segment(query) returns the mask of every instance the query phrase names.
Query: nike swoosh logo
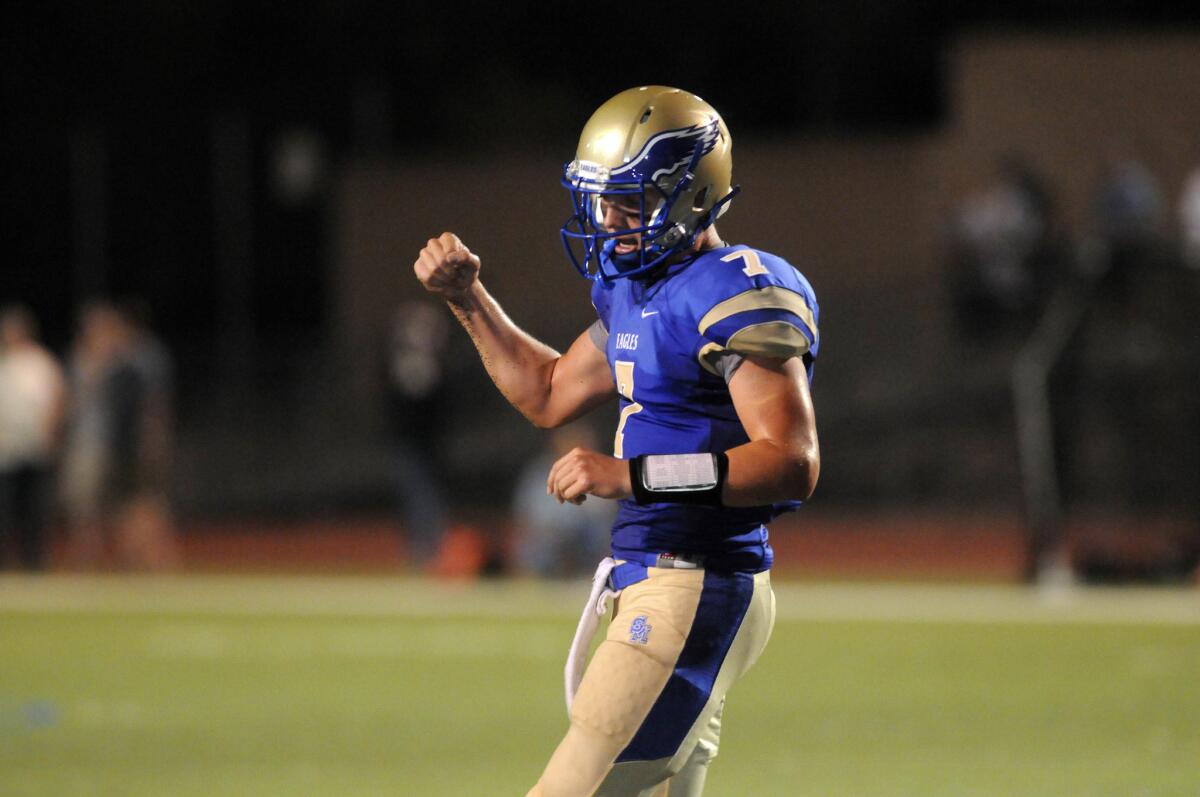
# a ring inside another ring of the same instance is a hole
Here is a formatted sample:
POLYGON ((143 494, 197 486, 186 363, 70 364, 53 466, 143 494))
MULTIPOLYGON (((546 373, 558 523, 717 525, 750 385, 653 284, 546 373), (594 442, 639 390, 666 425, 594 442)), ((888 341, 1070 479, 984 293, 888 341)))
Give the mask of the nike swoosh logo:
POLYGON ((641 317, 644 318, 654 315, 658 314, 659 311, 648 311, 644 309, 641 312, 641 317))

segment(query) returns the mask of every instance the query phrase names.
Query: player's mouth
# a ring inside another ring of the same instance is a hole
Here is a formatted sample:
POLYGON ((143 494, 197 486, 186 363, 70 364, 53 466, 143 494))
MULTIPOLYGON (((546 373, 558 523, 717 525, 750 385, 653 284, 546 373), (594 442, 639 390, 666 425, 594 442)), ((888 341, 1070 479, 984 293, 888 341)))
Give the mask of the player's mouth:
POLYGON ((636 251, 639 247, 639 240, 637 236, 630 236, 616 239, 616 245, 614 250, 616 254, 627 254, 636 251))

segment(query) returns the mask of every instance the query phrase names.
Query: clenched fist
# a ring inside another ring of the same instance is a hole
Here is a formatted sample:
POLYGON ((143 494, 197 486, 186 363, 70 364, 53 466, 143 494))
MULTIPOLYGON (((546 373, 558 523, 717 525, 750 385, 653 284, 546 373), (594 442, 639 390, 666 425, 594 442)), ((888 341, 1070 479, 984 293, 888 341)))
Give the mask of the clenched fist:
POLYGON ((461 303, 477 280, 481 265, 480 259, 469 250, 455 234, 446 231, 439 237, 430 239, 420 253, 414 265, 414 273, 425 288, 450 302, 461 303))
POLYGON ((599 453, 586 448, 576 447, 553 464, 547 478, 547 494, 552 495, 561 503, 568 502, 581 505, 588 494, 611 499, 628 497, 632 492, 628 462, 599 453))

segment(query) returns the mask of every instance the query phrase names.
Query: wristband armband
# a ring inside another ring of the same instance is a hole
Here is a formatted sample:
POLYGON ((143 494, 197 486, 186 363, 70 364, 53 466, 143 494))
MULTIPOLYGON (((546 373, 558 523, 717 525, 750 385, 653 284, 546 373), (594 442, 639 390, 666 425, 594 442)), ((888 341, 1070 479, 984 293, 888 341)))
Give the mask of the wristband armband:
POLYGON ((672 503, 722 506, 721 495, 728 471, 728 457, 723 453, 697 453, 693 454, 643 455, 629 459, 631 482, 634 500, 639 504, 662 503, 672 503))

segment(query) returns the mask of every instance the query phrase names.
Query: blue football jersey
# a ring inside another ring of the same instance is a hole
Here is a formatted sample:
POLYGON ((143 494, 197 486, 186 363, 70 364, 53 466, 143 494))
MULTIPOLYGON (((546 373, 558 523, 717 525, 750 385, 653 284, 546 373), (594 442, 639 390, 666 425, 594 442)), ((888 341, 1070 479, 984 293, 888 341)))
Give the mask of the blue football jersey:
MULTIPOLYGON (((606 353, 620 396, 620 414, 614 442, 614 456, 625 459, 645 454, 720 453, 750 441, 735 411, 719 362, 730 353, 804 359, 810 382, 819 346, 817 301, 809 282, 784 259, 744 246, 731 246, 703 252, 689 262, 672 265, 662 279, 648 284, 629 279, 594 283, 592 300, 607 334, 606 353)), ((799 500, 760 507, 730 508, 664 503, 645 505, 622 499, 613 530, 613 553, 617 558, 634 553, 702 554, 714 568, 753 572, 769 568, 773 558, 765 524, 781 512, 799 507, 799 500)))

